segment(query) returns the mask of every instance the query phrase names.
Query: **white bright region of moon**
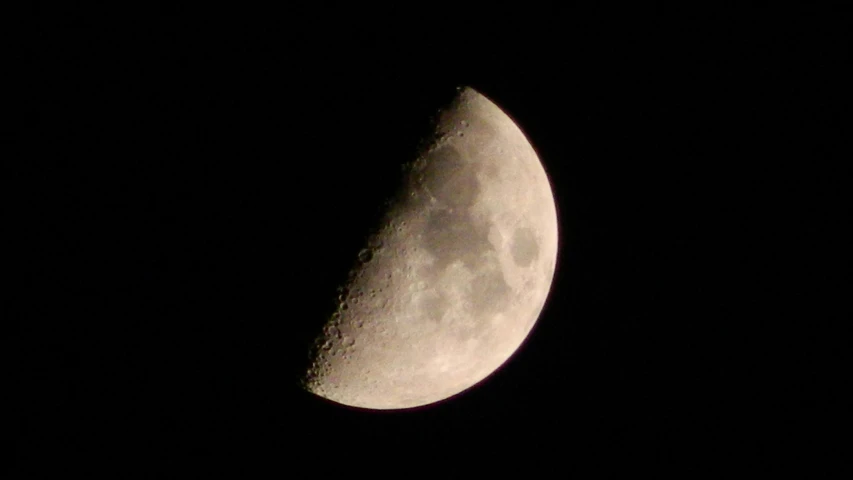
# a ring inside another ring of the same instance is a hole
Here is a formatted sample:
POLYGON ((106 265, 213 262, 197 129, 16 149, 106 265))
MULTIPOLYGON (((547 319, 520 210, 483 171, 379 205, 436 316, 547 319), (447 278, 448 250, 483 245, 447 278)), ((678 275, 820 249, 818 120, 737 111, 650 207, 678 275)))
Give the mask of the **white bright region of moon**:
POLYGON ((533 147, 513 120, 494 103, 471 88, 464 88, 439 116, 433 143, 408 167, 401 194, 388 205, 383 224, 371 235, 342 290, 338 307, 323 329, 302 384, 310 392, 340 404, 369 409, 401 409, 426 405, 449 398, 477 384, 501 367, 526 339, 543 308, 552 283, 557 255, 558 228, 554 199, 548 177, 533 147))

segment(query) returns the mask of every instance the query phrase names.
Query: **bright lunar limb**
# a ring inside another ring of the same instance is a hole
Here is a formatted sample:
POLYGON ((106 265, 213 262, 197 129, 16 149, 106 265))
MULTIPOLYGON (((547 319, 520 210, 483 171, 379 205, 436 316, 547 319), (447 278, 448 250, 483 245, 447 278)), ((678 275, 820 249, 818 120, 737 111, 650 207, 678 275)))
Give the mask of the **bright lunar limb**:
POLYGON ((557 254, 558 229, 554 198, 548 178, 534 149, 518 126, 494 103, 471 88, 463 88, 449 106, 440 113, 433 141, 408 168, 401 193, 389 204, 381 227, 370 237, 340 295, 338 309, 327 322, 312 354, 312 363, 302 382, 307 390, 332 401, 351 406, 372 409, 402 409, 434 403, 464 391, 492 374, 511 357, 528 335, 541 312, 551 286, 557 254))

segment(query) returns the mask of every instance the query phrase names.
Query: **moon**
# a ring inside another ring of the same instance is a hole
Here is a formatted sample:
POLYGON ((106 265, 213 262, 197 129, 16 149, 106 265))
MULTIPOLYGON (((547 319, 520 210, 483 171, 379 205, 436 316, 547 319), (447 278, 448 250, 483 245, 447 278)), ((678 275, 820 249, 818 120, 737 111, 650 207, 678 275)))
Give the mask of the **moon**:
POLYGON ((339 404, 368 409, 404 409, 435 403, 465 391, 495 372, 512 356, 528 336, 543 309, 554 275, 558 245, 558 228, 555 204, 549 179, 532 145, 511 118, 489 99, 467 86, 438 115, 433 136, 416 160, 407 165, 399 193, 385 205, 382 224, 373 230, 341 289, 336 309, 316 341, 302 384, 306 390, 339 404))

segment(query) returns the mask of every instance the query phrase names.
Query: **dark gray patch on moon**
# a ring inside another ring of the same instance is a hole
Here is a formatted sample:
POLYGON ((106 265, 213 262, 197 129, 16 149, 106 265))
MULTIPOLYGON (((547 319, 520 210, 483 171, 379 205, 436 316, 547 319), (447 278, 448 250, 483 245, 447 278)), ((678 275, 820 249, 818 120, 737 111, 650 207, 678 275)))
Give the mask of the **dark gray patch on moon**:
POLYGON ((451 208, 467 208, 475 203, 480 192, 480 188, 476 175, 476 167, 472 164, 466 164, 457 150, 449 146, 444 146, 431 153, 426 159, 427 163, 425 175, 423 181, 423 187, 444 206, 451 208))
POLYGON ((476 166, 465 162, 457 150, 447 145, 431 153, 427 159, 422 185, 437 201, 438 208, 429 212, 424 234, 425 249, 436 258, 435 267, 439 272, 455 261, 462 261, 465 266, 476 271, 484 260, 482 255, 494 249, 488 239, 488 226, 476 223, 467 209, 475 204, 480 193, 480 188, 476 166))
MULTIPOLYGON (((429 155, 421 184, 437 201, 437 209, 433 209, 428 215, 423 235, 424 249, 435 258, 431 274, 436 275, 458 260, 475 275, 468 298, 472 309, 479 316, 490 316, 507 308, 511 289, 504 279, 502 270, 497 262, 493 245, 488 241, 489 225, 475 220, 468 209, 476 203, 480 192, 480 187, 475 164, 466 163, 456 149, 446 146, 433 152, 429 155)), ((435 298, 435 305, 425 306, 427 312, 435 311, 439 319, 447 307, 435 298)), ((469 333, 472 337, 477 336, 477 327, 469 333)))
POLYGON ((450 302, 442 295, 431 291, 431 294, 427 296, 419 304, 430 320, 431 320, 439 324, 450 306, 450 302))
POLYGON ((488 240, 488 228, 475 222, 467 210, 455 210, 443 209, 430 212, 424 231, 423 241, 425 250, 435 258, 434 268, 441 271, 457 260, 461 261, 468 269, 477 270, 485 260, 484 255, 494 248, 488 240))
POLYGON ((511 252, 514 262, 521 267, 527 267, 538 257, 539 249, 538 243, 535 235, 531 228, 522 227, 515 230, 511 244, 511 252))
POLYGON ((503 272, 499 269, 487 270, 485 274, 477 276, 473 283, 469 300, 473 306, 473 310, 479 314, 492 314, 504 311, 508 306, 508 302, 509 296, 512 292, 509 286, 504 279, 503 272))

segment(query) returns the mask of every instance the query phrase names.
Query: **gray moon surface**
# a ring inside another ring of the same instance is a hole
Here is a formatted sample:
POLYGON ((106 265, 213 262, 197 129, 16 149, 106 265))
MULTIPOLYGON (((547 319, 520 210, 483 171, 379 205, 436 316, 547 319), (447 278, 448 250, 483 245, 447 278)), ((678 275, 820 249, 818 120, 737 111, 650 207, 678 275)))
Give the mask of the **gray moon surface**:
POLYGON ((471 88, 464 88, 439 114, 433 139, 407 167, 400 194, 386 204, 382 224, 373 230, 339 293, 337 311, 331 315, 316 343, 302 383, 306 390, 339 404, 370 409, 402 409, 426 405, 449 398, 481 382, 508 361, 526 339, 544 307, 554 275, 558 245, 558 226, 554 199, 549 179, 533 147, 515 122, 493 102, 471 88))

